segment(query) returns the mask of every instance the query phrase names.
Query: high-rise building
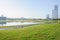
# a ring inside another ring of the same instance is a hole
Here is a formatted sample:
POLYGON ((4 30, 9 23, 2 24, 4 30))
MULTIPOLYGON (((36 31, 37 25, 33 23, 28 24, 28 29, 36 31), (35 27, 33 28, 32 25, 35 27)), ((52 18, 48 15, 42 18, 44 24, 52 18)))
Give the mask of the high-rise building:
POLYGON ((48 20, 50 20, 49 15, 48 13, 46 16, 47 21, 48 20))
POLYGON ((55 5, 53 10, 52 11, 52 19, 58 19, 58 5, 55 5))

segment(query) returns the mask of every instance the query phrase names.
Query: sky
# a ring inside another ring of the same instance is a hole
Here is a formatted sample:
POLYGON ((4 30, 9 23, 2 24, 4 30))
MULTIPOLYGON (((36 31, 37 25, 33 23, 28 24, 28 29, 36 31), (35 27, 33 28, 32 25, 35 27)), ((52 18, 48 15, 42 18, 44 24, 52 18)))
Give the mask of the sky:
POLYGON ((59 12, 58 10, 59 16, 60 19, 60 11, 59 13, 60 9, 60 0, 0 0, 0 16, 3 15, 9 18, 19 18, 23 17, 28 18, 42 18, 42 19, 46 18, 46 15, 49 14, 51 19, 52 17, 52 10, 54 9, 54 5, 56 5, 57 3, 59 10, 58 8, 59 12))

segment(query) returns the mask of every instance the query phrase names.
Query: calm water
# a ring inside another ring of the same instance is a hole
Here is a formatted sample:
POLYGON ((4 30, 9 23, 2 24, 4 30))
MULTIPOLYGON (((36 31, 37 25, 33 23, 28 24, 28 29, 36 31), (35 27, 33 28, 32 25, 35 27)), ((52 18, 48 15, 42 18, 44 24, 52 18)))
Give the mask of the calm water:
POLYGON ((0 22, 0 26, 9 26, 20 25, 28 25, 35 24, 39 24, 39 22, 0 22))
MULTIPOLYGON (((39 22, 0 22, 0 26, 13 26, 17 28, 22 28, 27 26, 20 26, 18 25, 25 25, 30 26, 28 25, 39 24, 39 22), (17 26, 15 26, 16 24, 17 26)), ((8 30, 13 29, 15 28, 0 28, 0 30, 8 30)))

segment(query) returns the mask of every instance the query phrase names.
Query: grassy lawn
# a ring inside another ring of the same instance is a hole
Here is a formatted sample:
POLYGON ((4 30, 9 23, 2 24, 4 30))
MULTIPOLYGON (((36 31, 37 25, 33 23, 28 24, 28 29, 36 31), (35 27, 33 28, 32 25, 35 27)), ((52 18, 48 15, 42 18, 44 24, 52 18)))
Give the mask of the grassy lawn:
POLYGON ((0 30, 0 40, 60 40, 60 24, 56 23, 57 24, 47 24, 35 25, 29 27, 23 28, 14 29, 8 30, 0 30))

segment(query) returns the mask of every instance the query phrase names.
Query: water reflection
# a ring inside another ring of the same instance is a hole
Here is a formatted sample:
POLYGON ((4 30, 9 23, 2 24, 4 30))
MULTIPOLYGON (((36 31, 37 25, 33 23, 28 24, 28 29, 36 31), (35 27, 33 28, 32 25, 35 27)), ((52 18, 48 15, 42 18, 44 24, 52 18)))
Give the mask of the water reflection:
POLYGON ((0 22, 0 25, 3 25, 7 23, 8 22, 0 22))
POLYGON ((0 26, 10 26, 21 25, 30 25, 35 24, 39 24, 39 22, 0 22, 0 26))
POLYGON ((13 29, 14 26, 16 28, 21 28, 33 25, 34 24, 39 24, 39 22, 0 22, 0 26, 8 26, 13 27, 11 28, 6 27, 8 28, 0 28, 0 30, 6 30, 13 29))

